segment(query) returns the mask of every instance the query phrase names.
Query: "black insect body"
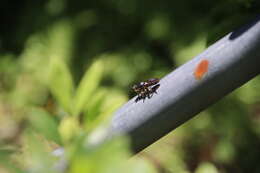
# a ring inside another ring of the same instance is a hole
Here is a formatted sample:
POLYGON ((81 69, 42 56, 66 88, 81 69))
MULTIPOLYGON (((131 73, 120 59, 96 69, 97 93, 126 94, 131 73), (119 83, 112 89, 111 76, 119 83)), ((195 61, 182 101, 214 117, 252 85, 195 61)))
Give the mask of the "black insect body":
POLYGON ((145 99, 148 98, 150 99, 154 93, 158 93, 155 91, 159 88, 160 84, 156 84, 155 86, 150 86, 146 89, 142 91, 138 94, 138 96, 135 101, 136 102, 140 101, 138 100, 143 100, 143 103, 145 99))
POLYGON ((150 87, 159 83, 159 79, 155 78, 151 78, 153 79, 148 79, 148 80, 144 82, 140 82, 140 83, 135 85, 132 87, 134 91, 138 94, 143 91, 149 87, 150 87))
POLYGON ((145 99, 148 98, 150 99, 154 93, 158 93, 156 92, 160 85, 161 84, 157 84, 159 83, 159 79, 153 78, 151 79, 150 79, 144 82, 140 82, 140 83, 133 86, 133 90, 138 94, 138 96, 135 100, 135 102, 138 102, 139 100, 143 100, 143 103, 145 99))

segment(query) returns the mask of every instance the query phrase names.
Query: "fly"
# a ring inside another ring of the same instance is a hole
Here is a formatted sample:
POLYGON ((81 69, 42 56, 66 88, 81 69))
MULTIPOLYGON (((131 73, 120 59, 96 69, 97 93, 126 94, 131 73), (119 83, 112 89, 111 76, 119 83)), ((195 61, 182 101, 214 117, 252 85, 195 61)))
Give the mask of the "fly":
POLYGON ((140 82, 139 84, 135 84, 132 88, 137 94, 137 99, 136 97, 135 102, 138 102, 139 100, 143 100, 143 103, 145 99, 148 98, 150 99, 153 95, 155 93, 157 93, 157 89, 160 87, 159 80, 160 79, 155 78, 151 78, 144 82, 140 82))

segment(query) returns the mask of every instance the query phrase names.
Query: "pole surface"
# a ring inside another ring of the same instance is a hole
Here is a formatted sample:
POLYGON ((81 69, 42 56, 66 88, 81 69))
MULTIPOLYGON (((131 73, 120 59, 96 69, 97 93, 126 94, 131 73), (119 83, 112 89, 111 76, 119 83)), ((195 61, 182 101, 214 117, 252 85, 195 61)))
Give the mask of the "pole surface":
POLYGON ((114 115, 108 131, 109 136, 125 134, 129 135, 131 139, 133 151, 138 152, 156 141, 200 112, 216 102, 260 73, 260 18, 258 17, 255 21, 227 35, 200 54, 188 62, 161 79, 160 86, 157 91, 158 94, 154 94, 151 99, 147 99, 144 101, 135 102, 136 96, 120 108, 114 115))

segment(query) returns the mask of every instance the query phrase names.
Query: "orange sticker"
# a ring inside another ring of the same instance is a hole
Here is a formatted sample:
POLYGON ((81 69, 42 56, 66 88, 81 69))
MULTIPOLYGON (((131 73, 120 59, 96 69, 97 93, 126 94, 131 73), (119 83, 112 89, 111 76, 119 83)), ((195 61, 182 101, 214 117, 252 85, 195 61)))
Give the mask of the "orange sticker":
POLYGON ((194 70, 194 75, 197 80, 198 78, 198 80, 203 78, 203 76, 207 73, 208 69, 209 61, 207 60, 202 60, 196 67, 195 72, 194 70))

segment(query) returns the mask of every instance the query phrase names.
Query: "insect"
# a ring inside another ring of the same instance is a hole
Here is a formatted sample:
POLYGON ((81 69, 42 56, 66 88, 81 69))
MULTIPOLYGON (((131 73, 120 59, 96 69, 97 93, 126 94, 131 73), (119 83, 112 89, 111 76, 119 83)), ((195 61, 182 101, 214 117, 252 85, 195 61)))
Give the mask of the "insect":
POLYGON ((139 100, 143 100, 143 103, 145 99, 148 98, 150 99, 154 93, 158 93, 156 92, 157 90, 160 86, 161 85, 157 83, 159 83, 159 79, 155 78, 151 78, 144 82, 140 82, 139 84, 136 84, 132 87, 134 91, 138 94, 138 96, 135 100, 135 102, 138 102, 139 100))

